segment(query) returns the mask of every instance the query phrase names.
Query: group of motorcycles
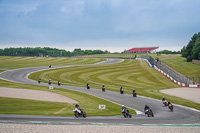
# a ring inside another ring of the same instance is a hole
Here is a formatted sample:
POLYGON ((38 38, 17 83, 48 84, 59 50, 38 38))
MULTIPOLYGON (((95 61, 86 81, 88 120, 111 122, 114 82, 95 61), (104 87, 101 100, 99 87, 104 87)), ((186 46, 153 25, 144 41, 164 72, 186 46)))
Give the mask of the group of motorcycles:
MULTIPOLYGON (((137 97, 137 93, 136 92, 134 88, 132 93, 133 95, 133 97, 137 97)), ((124 94, 124 90, 123 87, 120 87, 120 94, 124 94)))
MULTIPOLYGON (((48 84, 51 85, 52 84, 51 79, 49 79, 48 84)), ((59 79, 57 84, 58 84, 59 87, 61 84, 60 80, 59 79)), ((41 83, 41 79, 38 79, 38 83, 41 83)))
POLYGON ((167 102, 167 100, 163 97, 162 101, 164 105, 164 106, 168 106, 168 108, 172 111, 173 111, 173 107, 174 108, 171 102, 167 102))
MULTIPOLYGON (((106 89, 104 85, 102 85, 102 92, 105 92, 105 88, 106 89)), ((86 88, 89 89, 90 89, 90 86, 87 82, 86 88)))
MULTIPOLYGON (((76 104, 74 109, 73 111, 76 118, 81 117, 82 117, 86 118, 86 114, 83 110, 85 109, 83 108, 79 108, 81 107, 77 104, 76 104)), ((122 113, 125 118, 131 118, 132 116, 128 109, 123 105, 122 106, 122 113)), ((153 111, 146 105, 145 106, 144 111, 145 115, 147 115, 149 117, 154 117, 153 111)), ((168 106, 168 107, 172 112, 173 110, 173 106, 170 102, 166 102, 168 101, 163 97, 162 101, 164 105, 164 106, 168 106)), ((133 93, 132 91, 133 97, 137 97, 137 94, 135 90, 133 88, 133 93)), ((121 86, 120 89, 120 94, 124 94, 124 90, 121 86)), ((105 87, 106 86, 102 85, 102 92, 105 92, 105 87)), ((89 89, 90 89, 90 86, 87 82, 86 88, 89 89)), ((51 80, 50 78, 48 84, 50 85, 52 84, 51 80)), ((59 87, 61 84, 61 83, 59 80, 58 83, 59 87)), ((41 79, 40 80, 39 78, 38 83, 41 83, 41 79)), ((51 68, 51 65, 49 65, 49 68, 51 68)))
MULTIPOLYGON (((132 93, 133 95, 133 97, 137 97, 137 93, 136 92, 134 88, 132 93)), ((120 94, 124 94, 124 90, 123 87, 120 87, 120 94)), ((105 92, 105 88, 106 89, 104 84, 103 86, 102 84, 102 92, 105 92)), ((87 82, 86 88, 89 89, 90 89, 90 86, 87 82)))

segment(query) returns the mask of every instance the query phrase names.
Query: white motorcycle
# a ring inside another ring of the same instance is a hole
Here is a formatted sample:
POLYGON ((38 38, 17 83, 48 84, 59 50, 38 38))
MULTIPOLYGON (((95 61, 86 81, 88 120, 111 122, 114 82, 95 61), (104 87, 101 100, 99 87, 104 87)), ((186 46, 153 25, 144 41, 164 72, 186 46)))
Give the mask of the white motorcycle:
POLYGON ((76 118, 81 117, 82 117, 86 118, 86 114, 87 113, 83 112, 84 108, 80 109, 79 109, 76 107, 73 111, 76 118))

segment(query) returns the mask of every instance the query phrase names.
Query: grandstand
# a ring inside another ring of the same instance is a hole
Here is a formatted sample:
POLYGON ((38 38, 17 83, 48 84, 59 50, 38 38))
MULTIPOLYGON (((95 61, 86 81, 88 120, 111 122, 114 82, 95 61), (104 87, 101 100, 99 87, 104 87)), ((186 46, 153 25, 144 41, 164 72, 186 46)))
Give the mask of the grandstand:
POLYGON ((160 48, 158 47, 145 47, 141 48, 134 48, 127 50, 126 50, 122 53, 155 53, 156 51, 156 49, 160 48))

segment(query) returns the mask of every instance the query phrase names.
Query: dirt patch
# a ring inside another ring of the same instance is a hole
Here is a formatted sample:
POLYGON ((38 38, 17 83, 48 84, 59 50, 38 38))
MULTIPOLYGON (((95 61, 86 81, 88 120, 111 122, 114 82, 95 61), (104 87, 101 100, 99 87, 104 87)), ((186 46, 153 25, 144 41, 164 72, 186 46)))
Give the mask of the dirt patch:
POLYGON ((54 114, 58 114, 62 112, 68 108, 66 107, 63 108, 56 112, 54 112, 54 114))
POLYGON ((14 98, 27 99, 43 101, 59 102, 70 103, 78 103, 78 102, 72 99, 59 94, 47 91, 34 90, 26 89, 9 88, 5 87, 0 87, 0 97, 7 97, 14 98))
POLYGON ((183 88, 179 88, 169 89, 159 91, 162 93, 168 94, 170 95, 179 97, 185 99, 196 102, 196 103, 200 103, 200 94, 199 96, 200 92, 200 88, 189 88, 185 87, 183 88))

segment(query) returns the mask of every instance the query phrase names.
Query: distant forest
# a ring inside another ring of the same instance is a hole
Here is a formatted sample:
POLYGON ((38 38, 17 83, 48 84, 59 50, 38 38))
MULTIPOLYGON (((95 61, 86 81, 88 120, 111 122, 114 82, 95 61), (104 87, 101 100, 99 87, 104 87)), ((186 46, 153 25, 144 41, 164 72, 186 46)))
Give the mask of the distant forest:
POLYGON ((184 46, 181 51, 182 56, 188 59, 186 60, 188 61, 192 61, 192 59, 200 60, 200 31, 199 33, 195 33, 192 37, 187 46, 184 46))
POLYGON ((105 54, 109 53, 108 51, 96 50, 81 50, 80 48, 76 49, 75 48, 73 52, 72 52, 60 49, 45 47, 43 48, 39 47, 33 48, 27 47, 23 48, 19 47, 21 48, 10 48, 0 49, 0 56, 41 56, 39 57, 45 56, 49 56, 56 57, 63 56, 67 57, 76 56, 84 55, 101 54, 105 54))

